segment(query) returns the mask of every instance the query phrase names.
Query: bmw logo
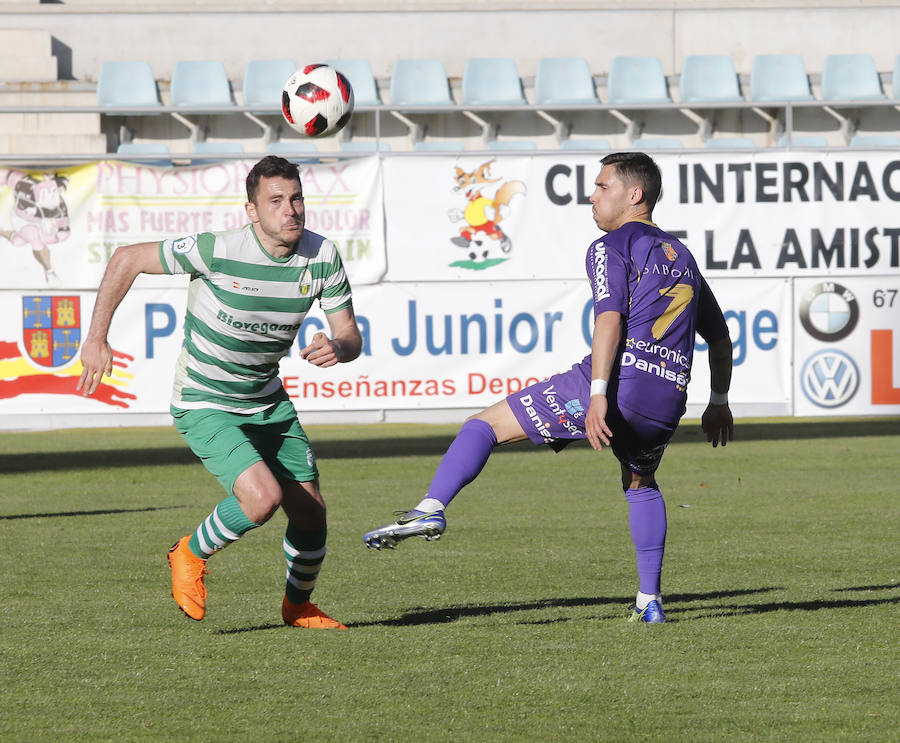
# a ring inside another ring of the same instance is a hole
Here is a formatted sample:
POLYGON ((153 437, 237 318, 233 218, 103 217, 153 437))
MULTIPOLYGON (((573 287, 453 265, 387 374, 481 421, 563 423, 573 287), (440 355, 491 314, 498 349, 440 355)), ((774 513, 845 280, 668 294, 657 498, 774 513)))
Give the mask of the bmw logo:
POLYGON ((860 376, 857 366, 851 357, 842 351, 827 349, 818 352, 809 357, 802 368, 800 383, 805 396, 815 405, 825 408, 835 408, 843 405, 853 398, 859 386, 860 376))
POLYGON ((842 285, 831 282, 823 282, 814 286, 802 295, 799 311, 801 323, 808 334, 819 341, 836 342, 848 336, 856 327, 859 317, 859 308, 854 294, 842 285))

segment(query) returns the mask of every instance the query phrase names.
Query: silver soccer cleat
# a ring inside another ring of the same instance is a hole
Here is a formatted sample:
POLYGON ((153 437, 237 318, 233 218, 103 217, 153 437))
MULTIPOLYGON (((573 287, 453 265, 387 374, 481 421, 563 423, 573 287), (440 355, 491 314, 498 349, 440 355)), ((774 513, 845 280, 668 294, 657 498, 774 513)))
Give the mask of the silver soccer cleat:
POLYGON ((394 549, 399 542, 409 537, 419 536, 424 538, 428 541, 439 539, 446 528, 446 520, 442 511, 424 512, 413 509, 406 512, 397 512, 398 518, 393 522, 365 534, 363 538, 367 547, 379 550, 385 548, 394 549))

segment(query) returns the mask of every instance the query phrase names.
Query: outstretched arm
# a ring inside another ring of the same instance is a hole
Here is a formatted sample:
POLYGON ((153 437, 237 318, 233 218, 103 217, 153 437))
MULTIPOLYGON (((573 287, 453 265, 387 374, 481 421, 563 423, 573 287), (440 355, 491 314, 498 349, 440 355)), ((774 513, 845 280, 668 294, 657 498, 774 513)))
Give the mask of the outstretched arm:
POLYGON ((76 389, 86 396, 93 394, 99 385, 104 374, 112 375, 112 351, 106 339, 113 315, 135 279, 140 273, 157 274, 164 273, 158 250, 158 243, 139 243, 120 247, 113 253, 98 290, 89 330, 81 346, 80 354, 83 370, 76 389))
POLYGON ((308 346, 301 350, 300 356, 316 366, 327 367, 340 363, 352 361, 359 356, 362 346, 362 339, 356 321, 352 305, 348 307, 326 315, 332 335, 331 339, 323 332, 316 333, 308 346))

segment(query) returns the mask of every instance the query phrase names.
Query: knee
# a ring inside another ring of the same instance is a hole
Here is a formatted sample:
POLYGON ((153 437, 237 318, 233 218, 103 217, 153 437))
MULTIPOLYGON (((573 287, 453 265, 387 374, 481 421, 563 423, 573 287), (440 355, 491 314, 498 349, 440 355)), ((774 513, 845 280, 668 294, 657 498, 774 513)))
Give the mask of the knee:
POLYGON ((258 524, 262 524, 269 520, 281 505, 283 498, 281 488, 276 485, 258 486, 247 489, 237 495, 242 508, 249 519, 258 524))

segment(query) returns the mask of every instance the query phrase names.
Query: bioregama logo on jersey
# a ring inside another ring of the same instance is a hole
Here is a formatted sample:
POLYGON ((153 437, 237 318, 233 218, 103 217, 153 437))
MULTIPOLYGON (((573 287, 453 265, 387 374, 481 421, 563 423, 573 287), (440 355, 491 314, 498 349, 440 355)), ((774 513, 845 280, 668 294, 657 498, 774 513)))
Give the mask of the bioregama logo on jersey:
POLYGON ((799 311, 800 320, 805 331, 816 340, 827 342, 834 342, 842 340, 851 334, 858 323, 860 311, 855 295, 848 288, 833 282, 822 282, 814 286, 802 295, 799 311))

